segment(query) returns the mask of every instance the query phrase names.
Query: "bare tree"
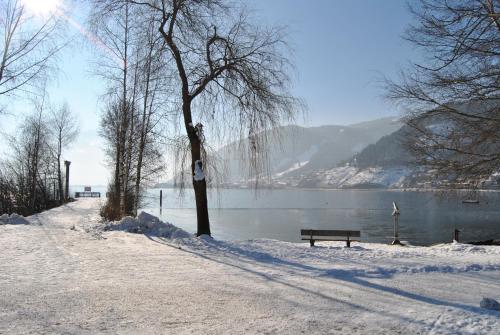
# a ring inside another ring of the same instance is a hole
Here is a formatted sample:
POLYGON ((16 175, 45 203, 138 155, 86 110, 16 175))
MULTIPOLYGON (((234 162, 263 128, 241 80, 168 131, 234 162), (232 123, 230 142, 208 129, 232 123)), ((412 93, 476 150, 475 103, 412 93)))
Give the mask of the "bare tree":
POLYGON ((133 121, 135 116, 134 91, 130 86, 131 73, 136 65, 131 62, 133 54, 133 34, 132 18, 130 14, 130 8, 128 4, 112 15, 94 12, 91 21, 91 26, 94 32, 106 47, 107 53, 101 54, 97 74, 102 77, 110 84, 108 96, 109 104, 101 120, 101 134, 109 143, 111 162, 114 166, 114 174, 106 211, 108 219, 118 219, 126 214, 128 191, 127 160, 127 138, 133 134, 133 121))
POLYGON ((164 110, 165 96, 170 94, 163 89, 169 78, 164 78, 166 65, 162 56, 164 46, 164 42, 158 38, 154 24, 151 20, 146 20, 148 26, 141 33, 143 34, 141 38, 145 46, 140 48, 145 53, 140 56, 140 63, 139 89, 141 93, 139 100, 142 101, 142 111, 139 122, 138 133, 138 146, 135 183, 135 194, 134 213, 137 215, 140 203, 141 185, 151 177, 159 173, 162 166, 162 155, 158 147, 158 136, 163 120, 168 116, 168 112, 164 110))
POLYGON ((95 8, 99 11, 116 11, 128 5, 133 5, 149 12, 157 26, 160 35, 165 42, 167 51, 165 55, 173 66, 176 77, 175 83, 178 111, 186 134, 189 147, 192 182, 195 194, 197 213, 197 235, 210 234, 207 198, 207 184, 206 175, 208 162, 206 137, 208 133, 204 126, 212 128, 211 134, 223 135, 220 129, 235 131, 240 138, 249 137, 251 143, 246 149, 253 167, 258 167, 260 160, 264 157, 266 141, 258 136, 262 132, 292 119, 300 103, 289 92, 289 82, 288 71, 290 67, 283 30, 276 28, 263 28, 253 24, 246 8, 230 1, 220 0, 174 0, 168 1, 94 0, 95 8))
POLYGON ((475 182, 489 176, 499 168, 500 159, 500 0, 460 0, 456 1, 434 0, 421 0, 410 8, 416 19, 416 24, 410 27, 405 35, 406 39, 422 50, 426 57, 424 61, 403 72, 398 82, 388 82, 388 96, 408 110, 406 121, 414 129, 413 136, 408 138, 408 145, 417 158, 419 164, 429 166, 436 175, 453 179, 456 183, 475 182))
POLYGON ((51 147, 54 154, 57 173, 58 195, 58 199, 61 204, 64 200, 63 183, 61 165, 61 159, 63 151, 66 148, 73 142, 74 142, 79 132, 76 116, 71 111, 67 103, 65 103, 58 109, 53 111, 50 121, 50 130, 53 143, 52 143, 51 147))
POLYGON ((12 179, 6 171, 5 166, 0 166, 0 215, 5 213, 10 214, 14 212, 16 207, 15 206, 14 198, 13 196, 16 192, 15 185, 12 179))
POLYGON ((13 137, 9 137, 9 144, 11 152, 11 156, 7 163, 6 163, 9 177, 15 186, 10 197, 14 199, 16 209, 24 215, 29 215, 40 211, 49 207, 49 197, 50 193, 47 188, 47 179, 53 176, 47 174, 52 166, 50 158, 50 154, 48 145, 49 141, 49 134, 47 122, 45 120, 46 105, 43 100, 36 103, 34 112, 26 117, 23 121, 19 132, 13 137))
POLYGON ((142 193, 141 185, 158 172, 162 162, 162 156, 157 147, 157 137, 166 109, 163 105, 165 92, 164 88, 166 79, 164 61, 162 57, 164 42, 158 35, 154 26, 149 19, 143 20, 145 14, 126 2, 122 7, 110 12, 94 11, 91 21, 92 29, 106 47, 107 52, 101 56, 97 73, 108 82, 109 91, 105 98, 109 103, 101 119, 101 134, 108 143, 108 156, 114 168, 114 176, 108 202, 102 214, 109 219, 118 219, 125 215, 137 214, 142 193))
POLYGON ((112 181, 110 187, 109 185, 108 197, 105 211, 101 214, 107 218, 112 220, 121 218, 120 209, 120 196, 121 188, 120 183, 117 188, 116 184, 120 182, 120 162, 121 154, 119 150, 121 137, 120 134, 120 115, 123 108, 120 104, 120 101, 110 101, 107 106, 101 117, 101 121, 100 134, 107 143, 105 152, 109 159, 109 163, 114 166, 114 172, 112 181))
POLYGON ((52 65, 51 61, 63 45, 58 39, 61 21, 56 15, 50 15, 46 17, 37 16, 30 14, 22 0, 5 0, 0 2, 0 34, 3 38, 0 44, 0 96, 12 94, 18 91, 26 92, 32 90, 38 82, 38 79, 45 79, 52 65))

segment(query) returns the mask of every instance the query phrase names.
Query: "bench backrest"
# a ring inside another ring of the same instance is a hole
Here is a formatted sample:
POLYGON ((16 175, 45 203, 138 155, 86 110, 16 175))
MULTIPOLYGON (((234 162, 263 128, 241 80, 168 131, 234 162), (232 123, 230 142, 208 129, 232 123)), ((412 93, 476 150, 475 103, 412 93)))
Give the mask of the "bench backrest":
POLYGON ((360 231, 346 230, 318 230, 306 229, 302 229, 301 231, 301 235, 305 237, 317 236, 320 237, 333 236, 354 237, 360 237, 360 231))

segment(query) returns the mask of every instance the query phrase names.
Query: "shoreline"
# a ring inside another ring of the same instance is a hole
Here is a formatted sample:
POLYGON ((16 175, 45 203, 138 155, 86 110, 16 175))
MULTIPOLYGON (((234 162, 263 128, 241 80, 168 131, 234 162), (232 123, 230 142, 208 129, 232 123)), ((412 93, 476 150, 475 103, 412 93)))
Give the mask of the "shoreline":
MULTIPOLYGON (((364 191, 362 192, 371 191, 384 191, 407 192, 430 192, 434 193, 445 192, 467 192, 471 190, 464 188, 460 189, 450 188, 446 189, 440 188, 386 188, 382 187, 378 188, 377 187, 371 188, 329 188, 323 187, 311 188, 289 187, 260 187, 256 188, 248 187, 222 187, 218 188, 214 187, 208 187, 207 191, 230 190, 234 190, 263 191, 297 190, 308 191, 364 191)), ((177 187, 151 187, 150 190, 168 190, 166 189, 181 190, 177 187)), ((485 192, 500 193, 500 189, 477 189, 476 192, 485 192)), ((192 187, 185 187, 185 190, 192 190, 192 187)))

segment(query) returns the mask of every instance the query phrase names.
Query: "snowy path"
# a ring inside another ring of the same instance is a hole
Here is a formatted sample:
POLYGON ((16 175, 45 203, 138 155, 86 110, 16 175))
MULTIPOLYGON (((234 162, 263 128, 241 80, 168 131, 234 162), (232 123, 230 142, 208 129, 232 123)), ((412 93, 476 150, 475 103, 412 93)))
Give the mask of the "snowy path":
POLYGON ((500 248, 450 245, 427 248, 398 248, 364 243, 347 250, 338 244, 326 244, 313 248, 303 245, 267 240, 228 242, 200 239, 170 240, 120 232, 100 233, 93 228, 98 222, 98 199, 85 199, 29 218, 31 225, 0 225, 0 334, 52 333, 63 334, 286 334, 471 334, 500 334, 500 313, 479 308, 479 300, 484 296, 500 300, 500 248))

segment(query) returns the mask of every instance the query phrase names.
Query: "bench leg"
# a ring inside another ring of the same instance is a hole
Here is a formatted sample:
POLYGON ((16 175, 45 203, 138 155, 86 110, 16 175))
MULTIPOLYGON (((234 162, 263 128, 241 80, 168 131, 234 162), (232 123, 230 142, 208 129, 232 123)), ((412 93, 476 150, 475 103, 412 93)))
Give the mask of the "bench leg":
POLYGON ((313 247, 314 246, 315 240, 311 239, 310 242, 310 246, 313 247))

